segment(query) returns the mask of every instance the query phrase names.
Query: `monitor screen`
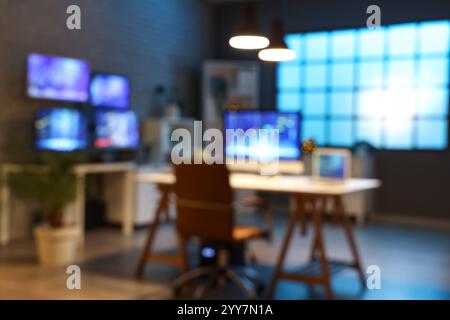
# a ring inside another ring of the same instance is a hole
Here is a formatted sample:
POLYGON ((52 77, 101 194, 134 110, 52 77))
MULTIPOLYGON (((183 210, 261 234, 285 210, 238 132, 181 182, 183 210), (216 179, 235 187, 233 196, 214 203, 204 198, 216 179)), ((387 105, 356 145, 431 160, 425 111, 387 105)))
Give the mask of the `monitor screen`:
POLYGON ((127 109, 129 105, 130 85, 128 78, 120 75, 106 74, 96 74, 92 76, 90 84, 90 97, 91 105, 95 107, 102 107, 120 109, 127 109))
POLYGON ((278 155, 278 159, 291 160, 298 160, 301 154, 300 143, 300 113, 288 113, 272 111, 238 111, 236 112, 227 112, 225 115, 225 129, 241 129, 245 132, 249 129, 279 129, 279 145, 277 150, 269 144, 263 145, 259 142, 252 139, 233 139, 226 144, 226 153, 227 157, 244 157, 255 156, 255 152, 265 153, 257 155, 257 158, 278 155))
POLYGON ((127 149, 131 149, 137 147, 139 143, 139 132, 138 123, 136 115, 133 111, 116 111, 104 110, 95 112, 95 139, 94 143, 96 148, 106 148, 127 149))
POLYGON ((334 154, 320 154, 318 157, 318 173, 319 177, 323 178, 334 179, 345 179, 346 159, 345 155, 338 153, 334 154))
POLYGON ((85 61, 69 58, 48 56, 34 53, 28 56, 27 79, 27 93, 29 97, 54 100, 78 102, 84 102, 88 101, 89 95, 88 89, 90 76, 89 65, 85 61))
POLYGON ((56 108, 54 109, 42 109, 38 110, 35 125, 36 138, 35 141, 36 147, 40 150, 65 151, 71 151, 86 148, 88 143, 87 132, 87 123, 85 117, 79 110, 62 108, 56 108))

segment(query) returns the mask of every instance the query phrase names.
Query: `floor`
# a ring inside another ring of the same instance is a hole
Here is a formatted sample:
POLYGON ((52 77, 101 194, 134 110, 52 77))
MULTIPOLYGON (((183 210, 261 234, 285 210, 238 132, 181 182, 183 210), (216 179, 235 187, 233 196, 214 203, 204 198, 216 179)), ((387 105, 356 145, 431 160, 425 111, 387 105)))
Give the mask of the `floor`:
MULTIPOLYGON (((17 242, 0 249, 0 299, 166 299, 172 297, 170 282, 178 276, 177 268, 155 264, 147 264, 143 280, 136 280, 133 275, 140 249, 145 238, 146 230, 138 230, 133 237, 123 237, 117 228, 105 228, 88 232, 84 249, 79 251, 77 264, 81 267, 82 290, 67 290, 66 285, 67 275, 64 268, 44 268, 37 265, 33 242, 30 240, 17 242)), ((369 224, 361 227, 354 227, 364 266, 375 265, 379 266, 381 271, 381 289, 361 289, 356 273, 351 270, 345 270, 333 276, 332 286, 337 299, 450 299, 450 235, 449 231, 426 230, 407 227, 369 224)), ((254 266, 264 277, 268 284, 286 226, 286 219, 278 217, 275 222, 275 232, 274 241, 257 240, 251 243, 248 249, 255 253, 258 261, 254 266)), ((324 299, 323 290, 283 280, 277 287, 275 299, 324 299)), ((326 249, 330 257, 349 260, 350 256, 341 228, 332 224, 327 224, 325 231, 326 249)), ((303 239, 298 232, 290 247, 286 268, 294 269, 307 260, 311 241, 311 231, 303 239)), ((156 246, 160 251, 172 251, 175 245, 173 225, 169 223, 162 226, 157 235, 156 246)), ((232 285, 209 293, 206 297, 212 299, 245 298, 232 285)))

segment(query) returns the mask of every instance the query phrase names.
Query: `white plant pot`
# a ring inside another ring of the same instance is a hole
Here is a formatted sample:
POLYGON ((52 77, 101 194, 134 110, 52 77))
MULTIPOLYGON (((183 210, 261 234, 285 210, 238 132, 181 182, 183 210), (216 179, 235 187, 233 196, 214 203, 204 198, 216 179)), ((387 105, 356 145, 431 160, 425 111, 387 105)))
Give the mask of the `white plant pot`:
POLYGON ((79 234, 78 228, 72 226, 68 227, 61 227, 55 228, 47 226, 43 226, 34 228, 34 235, 37 247, 38 259, 41 265, 46 266, 59 266, 68 265, 74 262, 76 257, 76 252, 79 234))

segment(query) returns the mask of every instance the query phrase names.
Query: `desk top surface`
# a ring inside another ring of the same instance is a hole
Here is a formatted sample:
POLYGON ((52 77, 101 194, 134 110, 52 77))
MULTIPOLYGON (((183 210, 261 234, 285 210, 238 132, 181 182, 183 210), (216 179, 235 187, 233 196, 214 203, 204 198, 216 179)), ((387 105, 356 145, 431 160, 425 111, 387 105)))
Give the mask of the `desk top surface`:
MULTIPOLYGON (((74 165, 74 172, 78 174, 101 173, 115 172, 126 171, 132 171, 138 169, 137 165, 133 162, 113 162, 109 163, 82 163, 74 165)), ((24 170, 35 169, 39 170, 46 167, 44 165, 26 164, 7 163, 0 166, 2 170, 8 173, 20 172, 24 170)))
MULTIPOLYGON (((232 172, 230 175, 230 184, 232 188, 236 189, 260 191, 290 193, 297 193, 327 195, 341 195, 373 189, 378 188, 381 184, 380 180, 372 179, 368 179, 352 178, 340 183, 314 181, 311 177, 298 175, 287 175, 265 176, 253 173, 242 173, 232 172)), ((100 164, 80 164, 75 167, 75 172, 79 174, 125 171, 135 171, 135 181, 142 182, 170 185, 175 183, 175 176, 169 167, 154 167, 137 168, 133 163, 127 162, 122 163, 100 164)), ((8 171, 20 171, 21 166, 10 165, 8 171)))
POLYGON ((86 163, 78 164, 74 166, 74 172, 84 174, 93 173, 102 173, 122 171, 129 171, 137 169, 137 165, 133 162, 113 162, 109 163, 86 163))
MULTIPOLYGON (((291 193, 295 193, 333 195, 341 195, 368 190, 378 188, 381 184, 380 180, 372 179, 351 178, 341 183, 315 181, 310 177, 306 176, 292 175, 260 176, 262 175, 247 173, 230 173, 230 184, 232 188, 237 189, 274 192, 291 193)), ((170 185, 175 183, 175 175, 169 170, 156 170, 146 169, 148 170, 136 172, 136 182, 146 182, 159 184, 170 185)))

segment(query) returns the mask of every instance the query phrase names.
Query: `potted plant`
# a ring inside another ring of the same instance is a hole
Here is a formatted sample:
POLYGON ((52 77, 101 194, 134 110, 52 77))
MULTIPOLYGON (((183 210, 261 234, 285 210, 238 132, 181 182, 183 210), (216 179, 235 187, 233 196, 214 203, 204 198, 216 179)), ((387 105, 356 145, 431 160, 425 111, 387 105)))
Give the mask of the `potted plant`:
POLYGON ((41 214, 40 224, 34 227, 33 232, 36 243, 39 262, 43 265, 52 266, 71 264, 75 259, 79 229, 74 226, 65 224, 64 213, 69 204, 73 202, 75 195, 75 188, 76 178, 73 172, 74 158, 67 154, 51 154, 44 154, 42 165, 25 166, 23 170, 11 176, 10 181, 10 185, 13 192, 17 197, 26 200, 35 202, 38 206, 41 214))

